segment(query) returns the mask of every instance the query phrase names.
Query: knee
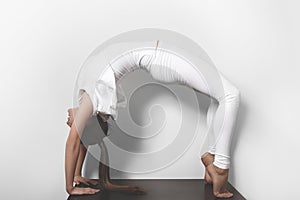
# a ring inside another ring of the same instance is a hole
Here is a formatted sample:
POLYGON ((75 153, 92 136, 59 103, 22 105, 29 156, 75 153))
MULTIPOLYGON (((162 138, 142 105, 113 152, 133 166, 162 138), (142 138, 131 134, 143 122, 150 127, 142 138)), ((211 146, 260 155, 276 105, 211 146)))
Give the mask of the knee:
POLYGON ((241 95, 240 91, 237 87, 233 86, 230 87, 225 89, 224 90, 224 96, 221 100, 221 102, 228 103, 233 103, 237 105, 241 104, 240 103, 241 95))
POLYGON ((229 100, 234 102, 235 104, 239 105, 241 96, 240 90, 236 87, 234 85, 230 90, 229 94, 228 92, 228 97, 227 97, 229 100))

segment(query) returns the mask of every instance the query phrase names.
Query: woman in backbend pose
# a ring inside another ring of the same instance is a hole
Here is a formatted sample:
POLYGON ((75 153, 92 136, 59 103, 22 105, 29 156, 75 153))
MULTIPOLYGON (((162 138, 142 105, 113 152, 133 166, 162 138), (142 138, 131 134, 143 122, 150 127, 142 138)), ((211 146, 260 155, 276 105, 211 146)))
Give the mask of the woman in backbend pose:
MULTIPOLYGON (((125 75, 137 69, 143 69, 150 73, 153 78, 161 82, 168 83, 175 83, 183 84, 211 97, 213 101, 208 111, 208 123, 221 124, 222 127, 218 133, 211 133, 214 139, 210 141, 209 150, 200 158, 205 166, 205 180, 209 183, 213 184, 213 192, 216 197, 223 198, 229 198, 234 195, 226 189, 230 162, 230 145, 238 110, 240 98, 240 91, 220 73, 219 74, 224 90, 221 92, 212 88, 208 89, 203 78, 186 60, 170 51, 161 49, 144 49, 138 49, 127 52, 121 55, 107 66, 104 76, 104 81, 111 90, 105 90, 115 93, 116 87, 109 84, 117 82, 125 75), (223 118, 217 116, 221 114, 221 110, 225 110, 223 118)), ((76 188, 72 186, 77 161, 80 154, 80 139, 82 131, 90 117, 96 115, 105 121, 111 116, 115 116, 115 107, 113 98, 117 95, 110 94, 104 95, 99 95, 105 93, 101 92, 96 88, 86 88, 82 87, 79 92, 81 101, 68 137, 66 145, 66 188, 69 194, 75 194, 94 193, 100 190, 76 188), (92 93, 89 91, 96 91, 92 93)))

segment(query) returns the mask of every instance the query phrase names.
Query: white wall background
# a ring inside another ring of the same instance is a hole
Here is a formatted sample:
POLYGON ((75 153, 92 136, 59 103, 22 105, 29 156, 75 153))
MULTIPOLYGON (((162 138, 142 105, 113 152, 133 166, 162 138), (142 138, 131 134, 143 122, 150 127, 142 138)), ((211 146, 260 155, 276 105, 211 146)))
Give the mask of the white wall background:
MULTIPOLYGON (((2 199, 62 199, 67 197, 64 187, 64 146, 69 128, 65 125, 67 108, 72 106, 73 85, 80 65, 96 46, 112 36, 125 31, 143 27, 153 27, 170 29, 184 34, 199 43, 207 52, 222 72, 239 87, 242 93, 242 102, 236 132, 237 137, 233 145, 233 157, 230 181, 247 199, 259 200, 268 199, 288 199, 297 198, 300 163, 297 154, 300 150, 299 121, 299 95, 300 73, 298 53, 299 49, 299 2, 278 0, 242 1, 235 0, 219 1, 214 0, 200 1, 148 0, 112 1, 37 1, 1 1, 0 6, 0 81, 1 99, 0 109, 1 127, 0 164, 1 177, 0 186, 2 199)), ((148 177, 175 178, 202 178, 203 170, 201 163, 195 160, 198 146, 194 146, 186 155, 173 166, 148 177)))

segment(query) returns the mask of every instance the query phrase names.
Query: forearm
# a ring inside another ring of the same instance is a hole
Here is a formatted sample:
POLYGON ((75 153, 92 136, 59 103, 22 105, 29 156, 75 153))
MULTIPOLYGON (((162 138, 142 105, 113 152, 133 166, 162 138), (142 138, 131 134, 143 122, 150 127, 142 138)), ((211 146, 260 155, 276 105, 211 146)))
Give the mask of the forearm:
POLYGON ((82 168, 83 164, 86 154, 87 149, 85 147, 81 142, 80 147, 79 156, 77 161, 75 173, 75 176, 81 176, 82 174, 82 168))
POLYGON ((71 132, 69 135, 66 143, 65 156, 65 169, 66 189, 69 194, 70 192, 70 191, 73 187, 73 183, 75 170, 77 161, 78 159, 80 147, 80 139, 77 133, 72 133, 72 129, 71 128, 71 132))

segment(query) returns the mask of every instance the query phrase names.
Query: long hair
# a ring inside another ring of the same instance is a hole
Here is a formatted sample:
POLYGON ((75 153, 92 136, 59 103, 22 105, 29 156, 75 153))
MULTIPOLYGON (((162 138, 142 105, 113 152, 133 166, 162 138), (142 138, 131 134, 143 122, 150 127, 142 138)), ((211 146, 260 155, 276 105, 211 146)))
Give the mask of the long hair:
POLYGON ((107 136, 108 130, 108 124, 106 120, 106 122, 104 121, 103 120, 101 116, 99 115, 101 114, 97 114, 96 116, 99 124, 105 135, 107 136))

